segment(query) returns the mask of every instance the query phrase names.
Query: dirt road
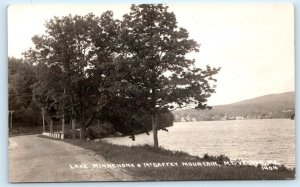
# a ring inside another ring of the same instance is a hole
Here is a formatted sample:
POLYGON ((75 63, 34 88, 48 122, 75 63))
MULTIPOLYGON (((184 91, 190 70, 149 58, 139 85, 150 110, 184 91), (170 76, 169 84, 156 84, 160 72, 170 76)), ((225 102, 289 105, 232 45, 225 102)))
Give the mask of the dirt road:
POLYGON ((122 168, 95 168, 91 166, 94 164, 111 164, 102 157, 89 150, 60 141, 42 138, 35 135, 28 135, 24 136, 18 136, 9 138, 9 182, 55 182, 88 181, 133 181, 135 178, 131 176, 129 172, 122 168))

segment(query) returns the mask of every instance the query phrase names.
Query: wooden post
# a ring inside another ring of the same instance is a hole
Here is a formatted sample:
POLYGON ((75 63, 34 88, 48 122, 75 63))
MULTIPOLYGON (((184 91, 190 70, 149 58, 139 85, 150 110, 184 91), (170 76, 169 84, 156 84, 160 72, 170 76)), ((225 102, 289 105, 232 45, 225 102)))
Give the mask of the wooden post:
POLYGON ((43 132, 45 132, 46 131, 45 126, 45 108, 42 108, 42 116, 43 128, 43 132))
POLYGON ((13 128, 12 115, 15 111, 11 110, 9 110, 10 116, 10 129, 12 129, 13 128))
POLYGON ((12 129, 12 125, 13 127, 12 122, 12 112, 10 112, 11 116, 10 125, 11 130, 12 129))

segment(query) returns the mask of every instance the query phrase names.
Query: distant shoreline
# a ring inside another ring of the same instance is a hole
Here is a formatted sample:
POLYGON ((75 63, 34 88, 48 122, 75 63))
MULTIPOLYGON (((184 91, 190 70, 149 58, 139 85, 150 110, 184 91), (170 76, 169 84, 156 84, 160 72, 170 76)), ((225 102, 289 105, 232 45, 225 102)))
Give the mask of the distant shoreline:
POLYGON ((211 110, 185 109, 172 111, 175 117, 175 121, 211 121, 222 120, 247 119, 262 119, 285 118, 289 119, 295 115, 295 91, 292 92, 287 92, 283 93, 273 94, 266 95, 229 104, 212 106, 211 110))
POLYGON ((250 118, 248 119, 235 119, 219 120, 210 120, 194 121, 174 121, 173 123, 188 122, 201 122, 216 121, 237 121, 252 120, 273 120, 284 119, 289 120, 293 120, 295 119, 287 118, 266 118, 260 119, 254 118, 250 118))

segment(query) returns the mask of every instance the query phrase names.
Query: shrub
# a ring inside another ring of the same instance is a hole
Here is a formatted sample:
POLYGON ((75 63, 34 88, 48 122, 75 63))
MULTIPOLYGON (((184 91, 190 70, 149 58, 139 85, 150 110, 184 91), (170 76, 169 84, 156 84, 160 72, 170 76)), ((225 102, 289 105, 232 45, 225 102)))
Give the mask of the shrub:
POLYGON ((86 138, 94 139, 103 138, 111 135, 116 133, 116 131, 113 127, 109 122, 105 122, 99 125, 93 125, 87 128, 86 134, 86 138))

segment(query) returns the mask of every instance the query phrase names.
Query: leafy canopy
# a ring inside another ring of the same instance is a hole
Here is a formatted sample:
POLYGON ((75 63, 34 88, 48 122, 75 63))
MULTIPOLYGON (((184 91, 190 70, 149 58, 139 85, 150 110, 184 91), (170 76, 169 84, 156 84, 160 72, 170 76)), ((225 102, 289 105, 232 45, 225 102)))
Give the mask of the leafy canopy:
POLYGON ((190 38, 187 30, 178 26, 176 20, 175 14, 168 11, 168 6, 149 4, 143 4, 141 5, 132 5, 130 13, 125 15, 122 24, 121 39, 123 52, 119 59, 120 73, 125 69, 129 70, 126 74, 122 74, 123 81, 127 83, 126 88, 126 96, 130 98, 135 98, 136 101, 140 103, 140 107, 146 111, 156 112, 172 110, 176 107, 184 107, 191 103, 195 105, 199 108, 207 108, 206 104, 207 98, 216 90, 210 85, 211 81, 216 81, 212 76, 218 73, 219 69, 208 66, 204 69, 196 68, 194 59, 189 59, 185 56, 189 53, 199 51, 199 44, 190 38))

